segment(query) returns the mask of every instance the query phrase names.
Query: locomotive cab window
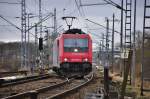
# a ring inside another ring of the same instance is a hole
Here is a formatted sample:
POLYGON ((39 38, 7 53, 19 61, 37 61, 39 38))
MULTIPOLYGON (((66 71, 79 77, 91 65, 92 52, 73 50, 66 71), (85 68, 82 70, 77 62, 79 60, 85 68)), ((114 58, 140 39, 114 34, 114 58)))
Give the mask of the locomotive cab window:
POLYGON ((87 52, 88 50, 88 39, 86 38, 83 39, 79 38, 70 38, 72 39, 68 38, 65 38, 64 41, 64 52, 87 52))

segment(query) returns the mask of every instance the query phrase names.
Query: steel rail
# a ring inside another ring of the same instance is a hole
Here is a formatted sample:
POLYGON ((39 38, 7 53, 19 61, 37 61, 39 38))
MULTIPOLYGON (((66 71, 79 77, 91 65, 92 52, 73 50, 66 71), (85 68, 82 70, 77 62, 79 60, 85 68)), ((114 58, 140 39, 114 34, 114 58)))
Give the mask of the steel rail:
MULTIPOLYGON (((48 91, 54 90, 55 89, 66 84, 68 84, 74 81, 77 76, 73 76, 69 78, 68 78, 64 81, 54 85, 50 85, 45 87, 43 87, 33 90, 25 92, 10 96, 3 98, 1 99, 20 99, 28 97, 28 98, 33 99, 37 99, 39 94, 44 93, 48 91)), ((60 97, 72 92, 75 91, 80 88, 84 86, 90 82, 93 78, 93 74, 90 79, 86 78, 84 79, 87 80, 83 83, 75 87, 68 90, 65 90, 65 91, 52 96, 46 99, 51 99, 52 97, 52 99, 60 97)))
POLYGON ((0 84, 0 88, 14 85, 25 83, 33 81, 45 79, 53 76, 46 74, 43 75, 39 75, 26 77, 13 80, 7 81, 2 81, 0 84))
POLYGON ((59 93, 45 99, 60 99, 64 96, 69 94, 70 93, 77 92, 77 90, 86 85, 90 82, 92 81, 93 77, 93 72, 90 79, 86 78, 85 77, 86 82, 83 83, 68 90, 62 91, 64 92, 59 93))
POLYGON ((5 75, 8 74, 6 75, 11 74, 25 74, 29 71, 13 71, 15 72, 11 71, 13 72, 0 72, 0 75, 5 75))
POLYGON ((30 99, 36 99, 35 96, 36 96, 37 98, 38 94, 43 93, 47 91, 51 90, 58 87, 68 83, 72 81, 74 78, 69 78, 71 79, 67 79, 64 81, 54 85, 50 85, 45 87, 43 87, 30 91, 25 92, 10 96, 3 98, 1 99, 21 99, 26 97, 30 97, 30 99))

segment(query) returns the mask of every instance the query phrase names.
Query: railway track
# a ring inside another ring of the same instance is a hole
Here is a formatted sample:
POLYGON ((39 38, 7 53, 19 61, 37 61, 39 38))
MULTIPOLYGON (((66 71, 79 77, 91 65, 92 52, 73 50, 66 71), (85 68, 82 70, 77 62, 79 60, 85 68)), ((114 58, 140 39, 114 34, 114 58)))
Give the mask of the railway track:
POLYGON ((15 85, 29 82, 39 80, 46 79, 50 77, 54 77, 48 74, 44 74, 42 75, 29 76, 25 77, 12 80, 5 80, 1 79, 0 86, 0 88, 4 87, 11 86, 15 85))
POLYGON ((75 92, 79 89, 87 84, 91 81, 92 81, 93 77, 93 75, 89 76, 91 77, 86 77, 83 79, 76 79, 76 77, 67 79, 66 80, 59 83, 53 85, 49 85, 44 87, 39 88, 29 91, 24 92, 14 95, 3 98, 1 99, 57 99, 55 98, 59 99, 63 99, 61 98, 67 95, 73 93, 71 92, 75 92))
POLYGON ((19 80, 7 83, 3 83, 3 85, 1 85, 0 90, 0 98, 6 97, 8 96, 17 94, 22 93, 28 91, 35 90, 35 89, 49 85, 53 85, 58 83, 59 82, 63 81, 64 79, 64 78, 54 75, 41 75, 43 76, 36 77, 31 79, 31 78, 29 79, 19 80))
POLYGON ((92 81, 93 77, 93 75, 92 73, 90 78, 88 77, 87 77, 83 79, 85 81, 81 81, 75 84, 77 85, 73 86, 71 83, 71 88, 67 88, 66 90, 66 88, 62 89, 63 90, 59 93, 56 93, 56 94, 46 98, 47 99, 59 99, 74 92, 75 92, 79 91, 77 90, 84 86, 88 84, 88 83, 92 81), (65 89, 65 90, 64 91, 64 89, 65 89))
POLYGON ((12 76, 19 75, 28 75, 26 74, 30 71, 27 71, 23 70, 25 71, 20 71, 8 72, 0 72, 0 77, 12 76))

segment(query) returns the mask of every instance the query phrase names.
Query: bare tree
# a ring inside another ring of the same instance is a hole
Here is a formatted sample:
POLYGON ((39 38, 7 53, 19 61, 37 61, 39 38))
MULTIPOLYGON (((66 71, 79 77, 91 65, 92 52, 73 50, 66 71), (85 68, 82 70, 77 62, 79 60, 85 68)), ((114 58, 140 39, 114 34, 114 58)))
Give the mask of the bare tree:
POLYGON ((135 36, 135 40, 136 44, 135 45, 137 49, 140 49, 142 46, 142 34, 144 34, 140 31, 136 31, 135 36))

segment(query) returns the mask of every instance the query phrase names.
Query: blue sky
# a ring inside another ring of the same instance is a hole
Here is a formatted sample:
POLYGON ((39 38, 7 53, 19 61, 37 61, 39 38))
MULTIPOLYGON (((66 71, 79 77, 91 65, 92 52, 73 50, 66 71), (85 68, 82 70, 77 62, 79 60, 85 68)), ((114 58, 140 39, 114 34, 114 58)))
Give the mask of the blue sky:
MULTIPOLYGON (((67 29, 66 24, 61 18, 61 17, 66 16, 74 16, 78 18, 73 22, 73 26, 72 27, 76 28, 80 28, 87 32, 89 31, 91 33, 93 40, 96 40, 93 42, 97 42, 99 39, 99 37, 98 36, 94 36, 93 34, 100 35, 100 37, 102 33, 105 33, 105 29, 102 28, 96 25, 85 20, 85 19, 89 19, 98 23, 103 24, 101 25, 106 25, 105 17, 107 17, 110 19, 112 19, 112 14, 115 13, 116 19, 120 19, 120 10, 110 5, 106 5, 88 6, 84 6, 80 7, 80 12, 76 5, 75 1, 77 1, 78 5, 80 0, 42 0, 42 12, 43 16, 47 15, 49 12, 53 12, 55 7, 57 10, 57 20, 58 26, 62 25, 64 26, 60 28, 61 31, 64 27, 64 29, 67 29)), ((19 18, 14 18, 16 17, 20 17, 21 15, 21 6, 19 3, 18 5, 14 4, 4 4, 0 3, 0 15, 4 16, 7 19, 15 24, 19 27, 21 27, 21 22, 19 18)), ((15 28, 11 26, 6 22, 4 20, 0 19, 0 41, 20 41, 21 39, 21 32, 15 28)), ((137 0, 137 30, 141 30, 142 31, 143 16, 143 12, 144 0, 137 0)), ((40 0, 26 0, 27 12, 29 13, 33 13, 34 15, 38 15, 38 1, 40 0)), ((81 3, 84 4, 93 4, 105 2, 102 0, 81 0, 81 3)), ((45 22, 42 24, 51 27, 52 25, 52 17, 45 22)), ((36 17, 31 19, 30 20, 30 25, 32 25, 37 22, 38 22, 38 18, 36 17)), ((0 2, 21 2, 21 0, 0 0, 0 2)), ((120 31, 120 22, 116 22, 115 25, 115 29, 118 31, 120 31)), ((115 42, 119 42, 120 40, 119 38, 119 34, 115 34, 115 42)), ((121 4, 121 0, 111 0, 120 5, 121 4)), ((34 34, 34 29, 30 31, 30 32, 34 34)), ((31 40, 33 40, 33 36, 30 35, 31 40)), ((110 22, 110 27, 112 27, 111 24, 110 22)), ((50 29, 51 32, 54 30, 50 29)), ((133 1, 135 0, 131 0, 133 1)))

